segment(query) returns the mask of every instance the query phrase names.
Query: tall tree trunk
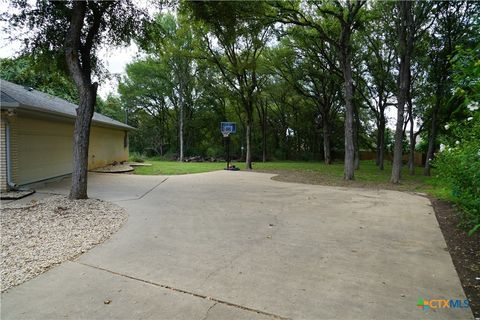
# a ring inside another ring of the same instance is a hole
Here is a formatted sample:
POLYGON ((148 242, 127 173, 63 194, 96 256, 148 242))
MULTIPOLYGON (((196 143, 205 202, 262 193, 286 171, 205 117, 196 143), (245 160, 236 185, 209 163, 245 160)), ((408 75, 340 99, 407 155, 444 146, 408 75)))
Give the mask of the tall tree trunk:
POLYGON ((244 100, 244 109, 246 112, 246 129, 245 133, 246 143, 246 152, 245 159, 247 171, 252 169, 252 142, 253 116, 253 103, 251 99, 249 100, 244 100))
POLYGON ((414 127, 413 106, 411 100, 409 96, 408 103, 408 109, 410 126, 409 139, 409 174, 411 175, 415 175, 415 140, 414 127))
POLYGON ((354 118, 353 91, 353 82, 351 62, 350 51, 350 30, 348 27, 344 27, 342 31, 341 50, 341 66, 344 79, 345 109, 345 147, 344 170, 344 180, 354 180, 354 158, 355 154, 353 126, 354 118))
POLYGON ((396 3, 399 7, 399 27, 398 25, 399 43, 400 67, 398 85, 397 110, 397 119, 395 135, 394 154, 392 167, 391 182, 394 183, 399 183, 401 178, 402 161, 403 153, 403 132, 405 105, 410 87, 409 81, 410 67, 410 56, 413 45, 413 36, 410 31, 411 31, 412 20, 411 3, 410 1, 400 1, 396 3))
POLYGON ((253 119, 252 114, 247 112, 246 134, 246 155, 245 160, 247 169, 250 170, 252 169, 252 162, 251 141, 252 133, 253 119))
POLYGON ((376 115, 377 135, 376 140, 377 138, 376 145, 376 164, 380 170, 384 170, 383 166, 384 150, 385 146, 384 145, 385 123, 384 107, 383 103, 384 99, 383 90, 379 90, 378 99, 378 112, 376 115))
POLYGON ((384 170, 384 166, 385 148, 385 132, 386 122, 385 117, 383 111, 382 113, 381 111, 378 132, 379 130, 379 144, 380 142, 379 151, 379 157, 378 161, 379 161, 378 165, 380 170, 384 170))
POLYGON ((79 97, 80 103, 76 111, 77 115, 75 122, 73 141, 73 160, 72 183, 69 197, 72 199, 84 199, 88 198, 87 191, 88 165, 88 155, 91 121, 94 111, 97 89, 97 84, 95 83, 81 93, 79 97))
POLYGON ((376 155, 375 162, 376 166, 380 166, 380 147, 381 142, 380 127, 380 123, 378 119, 377 118, 376 124, 377 128, 376 137, 376 155))
POLYGON ((262 162, 266 162, 267 136, 267 102, 266 100, 264 104, 260 101, 256 105, 259 118, 259 121, 262 132, 262 162))
POLYGON ((184 95, 184 88, 183 81, 181 78, 179 88, 180 88, 179 93, 179 159, 177 159, 181 162, 183 162, 184 158, 184 106, 185 102, 184 95))
POLYGON ((440 101, 437 95, 437 99, 436 102, 432 111, 431 124, 430 128, 429 141, 426 160, 425 162, 424 171, 424 175, 426 176, 430 176, 431 172, 431 163, 430 163, 433 158, 436 144, 437 124, 437 118, 440 101))
MULTIPOLYGON (((73 141, 73 159, 72 182, 69 197, 72 199, 84 199, 88 198, 87 192, 88 166, 88 154, 90 130, 91 120, 93 116, 98 84, 91 82, 91 61, 90 52, 93 39, 87 39, 85 44, 82 48, 81 39, 81 32, 83 27, 86 10, 86 3, 80 1, 73 4, 71 21, 65 44, 65 54, 67 67, 79 93, 79 105, 76 110, 77 116, 75 122, 73 141)), ((98 29, 99 21, 97 16, 91 28, 93 32, 98 29)))
POLYGON ((360 120, 359 115, 359 109, 357 104, 355 104, 354 107, 354 113, 355 117, 354 126, 354 149, 355 147, 354 164, 355 170, 358 170, 360 166, 360 160, 359 139, 360 120))
POLYGON ((263 110, 263 117, 262 136, 262 161, 265 162, 266 162, 267 158, 267 109, 265 104, 265 108, 263 110))
POLYGON ((323 127, 323 140, 324 158, 324 162, 328 165, 332 163, 331 154, 331 144, 330 139, 331 141, 330 132, 330 125, 328 117, 324 114, 322 117, 323 127))

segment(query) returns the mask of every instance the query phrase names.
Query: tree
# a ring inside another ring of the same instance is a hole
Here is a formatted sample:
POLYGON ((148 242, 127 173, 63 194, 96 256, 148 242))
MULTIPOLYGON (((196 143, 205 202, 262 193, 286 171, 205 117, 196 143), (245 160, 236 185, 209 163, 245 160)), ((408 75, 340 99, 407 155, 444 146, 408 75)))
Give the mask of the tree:
POLYGON ((289 37, 284 36, 280 46, 270 51, 268 55, 272 73, 276 74, 281 77, 291 85, 292 89, 313 103, 317 109, 319 122, 322 131, 323 141, 323 159, 326 164, 331 164, 332 160, 331 143, 332 130, 333 122, 339 108, 340 91, 342 75, 341 71, 335 64, 335 51, 327 44, 320 40, 315 30, 305 30, 305 28, 295 27, 288 30, 289 37))
POLYGON ((400 62, 399 67, 397 97, 397 118, 395 134, 394 157, 393 156, 391 180, 392 183, 400 183, 401 175, 403 152, 404 120, 405 107, 411 95, 411 61, 415 43, 428 29, 429 25, 425 26, 422 31, 422 27, 431 17, 431 11, 433 4, 429 2, 421 2, 399 1, 396 3, 398 14, 397 26, 398 36, 398 54, 400 62))
POLYGON ((61 98, 74 103, 78 103, 78 95, 75 86, 63 68, 55 63, 47 62, 43 56, 37 57, 33 55, 22 55, 16 58, 10 58, 0 59, 0 78, 21 85, 31 87, 35 89, 61 98))
POLYGON ((471 41, 470 36, 468 31, 479 22, 475 22, 475 15, 478 10, 478 4, 466 2, 445 2, 438 5, 435 23, 432 29, 429 41, 431 49, 428 57, 429 67, 429 81, 432 85, 435 93, 434 98, 429 114, 429 131, 427 155, 427 159, 424 169, 424 175, 430 175, 431 161, 434 157, 434 153, 437 146, 437 138, 440 124, 447 122, 452 110, 449 110, 449 101, 452 95, 453 88, 451 58, 457 45, 463 45, 471 41))
POLYGON ((195 83, 196 64, 194 62, 194 56, 193 52, 196 44, 191 26, 184 16, 180 15, 176 18, 172 14, 157 15, 153 21, 147 25, 144 33, 136 39, 139 44, 151 58, 165 64, 170 70, 169 78, 164 80, 172 83, 172 88, 171 93, 166 95, 170 97, 170 101, 178 110, 178 121, 179 161, 183 161, 184 155, 185 116, 189 108, 192 108, 195 83))
POLYGON ((109 93, 105 100, 100 97, 97 97, 96 106, 96 111, 101 114, 109 117, 118 121, 128 123, 128 118, 127 111, 123 104, 119 96, 117 96, 109 93))
POLYGON ((203 24, 204 28, 199 26, 198 31, 200 31, 208 52, 204 57, 218 67, 225 81, 229 87, 237 96, 242 106, 246 116, 246 169, 252 169, 252 140, 253 120, 256 96, 258 92, 258 61, 267 43, 270 33, 270 28, 260 16, 264 3, 219 1, 220 2, 186 2, 192 16, 203 24))
POLYGON ((358 90, 359 94, 363 96, 365 102, 373 114, 376 126, 376 163, 380 170, 384 169, 386 142, 385 135, 387 122, 385 112, 386 108, 391 104, 395 89, 395 82, 393 72, 395 65, 396 58, 394 40, 394 35, 389 21, 384 20, 383 17, 388 15, 391 10, 391 4, 382 2, 376 2, 371 10, 371 19, 367 24, 365 30, 362 31, 360 39, 363 44, 364 54, 362 58, 365 68, 361 79, 365 81, 362 89, 358 90))
POLYGON ((320 2, 310 1, 306 9, 302 10, 298 2, 278 2, 272 3, 278 11, 277 20, 284 23, 288 23, 315 29, 318 33, 321 39, 331 44, 335 48, 338 53, 337 59, 339 63, 343 78, 344 85, 345 121, 345 147, 344 180, 353 180, 355 168, 354 123, 354 86, 352 68, 352 36, 354 31, 359 28, 361 21, 361 9, 366 2, 362 0, 354 1, 347 0, 344 4, 338 1, 332 3, 327 1, 320 2))
POLYGON ((91 121, 94 111, 98 86, 98 82, 92 80, 92 75, 99 74, 100 64, 96 54, 98 47, 102 44, 118 45, 128 40, 148 15, 137 7, 131 0, 97 2, 99 1, 38 1, 35 6, 31 6, 27 1, 15 0, 12 3, 15 9, 11 11, 20 13, 8 13, 2 16, 2 20, 10 20, 12 28, 25 27, 32 31, 25 40, 26 45, 25 50, 48 56, 60 57, 62 50, 67 68, 78 92, 79 102, 75 124, 73 140, 73 162, 72 183, 69 197, 73 199, 87 199, 88 147, 91 121))
POLYGON ((170 125, 169 120, 171 116, 170 110, 173 106, 171 97, 174 90, 174 84, 172 80, 172 70, 166 60, 159 60, 154 57, 147 57, 144 59, 136 61, 127 65, 126 70, 126 76, 119 82, 119 91, 122 100, 125 104, 130 106, 130 111, 135 112, 141 110, 147 113, 153 122, 155 130, 151 132, 152 138, 149 148, 158 151, 158 154, 164 155, 166 147, 170 144, 169 129, 170 125))

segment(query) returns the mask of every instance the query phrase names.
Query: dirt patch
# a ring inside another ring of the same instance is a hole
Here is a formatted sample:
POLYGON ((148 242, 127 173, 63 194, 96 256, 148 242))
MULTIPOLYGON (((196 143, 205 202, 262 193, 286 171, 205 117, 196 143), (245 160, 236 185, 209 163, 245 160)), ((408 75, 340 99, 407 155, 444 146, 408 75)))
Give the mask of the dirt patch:
POLYGON ((387 182, 380 182, 376 180, 370 181, 353 180, 349 181, 341 179, 337 176, 331 176, 327 174, 314 171, 302 170, 255 170, 258 172, 262 172, 278 174, 271 179, 279 181, 329 186, 363 188, 390 190, 415 192, 423 189, 424 185, 418 182, 405 181, 400 184, 394 184, 387 182))
POLYGON ((478 232, 472 236, 468 236, 466 231, 458 227, 460 220, 460 215, 453 205, 446 201, 431 198, 431 200, 436 216, 445 239, 449 251, 467 297, 470 300, 471 308, 476 318, 480 318, 480 233, 478 232))
POLYGON ((127 219, 127 214, 124 209, 116 205, 96 199, 78 200, 70 200, 63 196, 54 196, 38 201, 33 200, 22 204, 13 202, 3 206, 0 217, 1 231, 1 292, 20 284, 46 271, 55 265, 75 257, 109 238, 127 219))

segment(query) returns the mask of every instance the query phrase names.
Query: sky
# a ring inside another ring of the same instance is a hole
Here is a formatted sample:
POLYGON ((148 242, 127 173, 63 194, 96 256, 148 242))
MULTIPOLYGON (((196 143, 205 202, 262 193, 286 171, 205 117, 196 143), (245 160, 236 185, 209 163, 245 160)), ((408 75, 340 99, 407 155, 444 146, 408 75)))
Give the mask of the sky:
MULTIPOLYGON (((102 48, 99 52, 99 57, 104 63, 106 68, 111 74, 116 76, 125 74, 125 68, 128 63, 133 61, 138 52, 138 47, 133 43, 127 47, 119 48, 102 48)), ((2 39, 0 50, 0 58, 13 58, 21 48, 21 42, 10 43, 2 39)), ((109 93, 116 93, 117 81, 114 79, 106 83, 101 83, 99 87, 99 93, 102 98, 106 98, 109 93)))
MULTIPOLYGON (((125 74, 125 68, 127 64, 133 61, 138 52, 138 48, 133 42, 129 45, 124 47, 112 48, 101 48, 99 51, 99 57, 105 65, 107 69, 112 75, 121 76, 125 74)), ((19 41, 15 41, 11 42, 6 39, 11 35, 4 33, 4 28, 8 26, 6 22, 0 21, 0 58, 10 58, 15 57, 22 48, 22 43, 19 41)), ((102 83, 99 84, 99 94, 102 98, 106 98, 109 93, 117 94, 117 82, 116 77, 112 77, 113 80, 102 83)), ((160 11, 160 8, 154 6, 147 0, 134 0, 137 6, 147 9, 148 13, 152 16, 160 11)), ((7 10, 13 10, 5 5, 4 1, 0 0, 0 13, 2 14, 7 10)), ((26 0, 32 5, 36 2, 32 0, 26 0)), ((167 9, 163 9, 162 11, 169 10, 167 9)))

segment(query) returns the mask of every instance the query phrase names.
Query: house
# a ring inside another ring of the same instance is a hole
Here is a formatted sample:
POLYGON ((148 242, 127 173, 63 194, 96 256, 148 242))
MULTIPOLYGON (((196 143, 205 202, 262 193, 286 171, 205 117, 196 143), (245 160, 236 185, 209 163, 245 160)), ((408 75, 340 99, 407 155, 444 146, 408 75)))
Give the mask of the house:
MULTIPOLYGON (((15 186, 20 186, 70 174, 73 166, 72 154, 73 146, 73 131, 77 105, 42 92, 0 79, 1 98, 0 103, 1 118, 0 165, 0 190, 5 191, 11 189, 15 186)), ((90 136, 88 166, 89 170, 128 159, 128 133, 135 128, 100 114, 94 113, 90 136)))

